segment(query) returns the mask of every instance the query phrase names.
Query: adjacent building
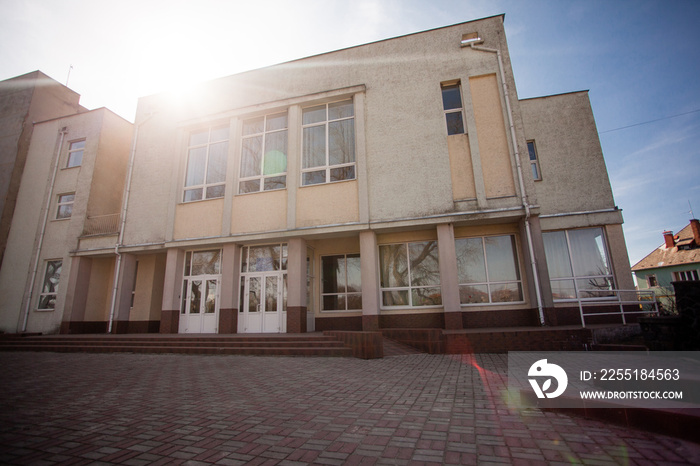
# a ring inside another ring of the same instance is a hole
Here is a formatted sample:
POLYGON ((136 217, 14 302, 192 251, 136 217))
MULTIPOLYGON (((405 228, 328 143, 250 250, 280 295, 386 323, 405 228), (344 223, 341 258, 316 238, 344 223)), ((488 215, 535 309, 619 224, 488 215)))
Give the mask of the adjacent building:
MULTIPOLYGON (((59 320, 61 332, 264 333, 416 327, 449 329, 580 324, 579 301, 616 299, 617 290, 634 289, 621 225, 623 218, 614 201, 587 91, 519 101, 501 15, 327 53, 207 82, 191 96, 155 95, 141 98, 130 138, 118 131, 120 169, 114 166, 109 188, 97 181, 99 160, 90 174, 51 194, 50 215, 60 212, 63 194, 76 191, 70 224, 66 223, 63 253, 41 253, 33 292, 12 298, 26 308, 27 331, 51 331, 59 320), (52 318, 44 318, 41 310, 50 271, 57 284, 52 318), (94 232, 84 224, 101 215, 118 217, 118 227, 94 232), (89 212, 93 195, 105 209, 89 212), (51 261, 61 256, 60 278, 51 261)), ((64 122, 46 122, 44 142, 61 137, 64 122)), ((73 134, 62 139, 60 164, 70 157, 73 134)), ((17 236, 27 243, 31 226, 17 236)), ((32 256, 33 245, 17 256, 32 256)), ((10 281, 3 265, 2 284, 10 281)))

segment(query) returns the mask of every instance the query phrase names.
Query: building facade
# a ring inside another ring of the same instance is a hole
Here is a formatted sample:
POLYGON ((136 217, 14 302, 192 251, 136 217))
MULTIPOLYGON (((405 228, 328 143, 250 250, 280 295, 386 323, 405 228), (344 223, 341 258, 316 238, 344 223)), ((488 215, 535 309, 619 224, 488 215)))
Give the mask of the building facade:
POLYGON ((190 95, 157 95, 140 98, 126 170, 118 235, 81 235, 70 253, 70 272, 60 274, 63 332, 266 333, 415 327, 452 329, 578 324, 577 299, 613 297, 616 289, 633 289, 622 229, 622 212, 615 206, 587 92, 518 100, 501 15, 310 57, 213 81, 190 95), (109 305, 93 305, 93 296, 110 297, 109 305))

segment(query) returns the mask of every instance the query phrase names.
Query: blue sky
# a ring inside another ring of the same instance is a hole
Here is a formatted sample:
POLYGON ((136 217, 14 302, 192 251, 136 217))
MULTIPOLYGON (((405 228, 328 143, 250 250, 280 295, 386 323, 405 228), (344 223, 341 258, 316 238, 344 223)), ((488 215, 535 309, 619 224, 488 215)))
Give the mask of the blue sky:
POLYGON ((633 1, 561 0, 557 1, 389 0, 265 0, 249 1, 227 0, 123 0, 119 2, 96 0, 0 0, 0 80, 39 69, 63 84, 68 80, 68 85, 82 96, 81 104, 89 108, 106 106, 132 122, 138 97, 315 54, 503 13, 519 98, 526 98, 588 89, 617 205, 623 209, 625 235, 632 265, 662 243, 662 230, 678 231, 689 222, 691 205, 697 218, 700 214, 700 71, 700 4, 699 0, 633 1))

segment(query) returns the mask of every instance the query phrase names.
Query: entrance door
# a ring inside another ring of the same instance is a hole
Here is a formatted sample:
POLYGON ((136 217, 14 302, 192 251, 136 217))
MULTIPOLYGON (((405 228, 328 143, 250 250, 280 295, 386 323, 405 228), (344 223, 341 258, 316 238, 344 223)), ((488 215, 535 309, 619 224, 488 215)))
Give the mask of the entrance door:
POLYGON ((219 299, 219 276, 213 276, 202 275, 184 279, 183 291, 184 303, 180 318, 179 327, 179 333, 216 333, 218 329, 219 299))
POLYGON ((265 273, 251 273, 241 276, 242 283, 243 301, 242 311, 239 316, 239 333, 286 333, 286 274, 278 272, 267 272, 265 273))

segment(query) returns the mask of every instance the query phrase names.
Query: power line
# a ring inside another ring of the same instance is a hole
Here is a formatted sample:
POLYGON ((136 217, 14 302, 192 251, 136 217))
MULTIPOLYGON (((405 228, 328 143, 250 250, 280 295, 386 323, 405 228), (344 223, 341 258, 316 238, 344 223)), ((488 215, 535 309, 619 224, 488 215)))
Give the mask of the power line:
POLYGON ((693 110, 683 113, 665 117, 657 119, 630 125, 612 129, 598 132, 602 134, 616 131, 643 125, 656 122, 670 119, 686 115, 700 112, 700 109, 693 110))

